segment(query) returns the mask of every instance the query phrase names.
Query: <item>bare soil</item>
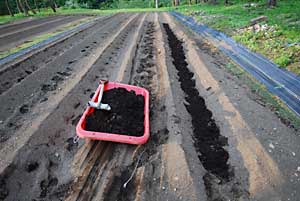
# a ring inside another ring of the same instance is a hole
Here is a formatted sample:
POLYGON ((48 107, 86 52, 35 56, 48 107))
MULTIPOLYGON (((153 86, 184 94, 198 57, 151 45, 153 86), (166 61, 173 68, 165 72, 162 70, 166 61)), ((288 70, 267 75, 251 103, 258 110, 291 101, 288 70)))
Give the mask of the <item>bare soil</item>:
POLYGON ((11 48, 16 47, 21 44, 25 42, 29 42, 32 37, 37 36, 41 34, 50 32, 55 30, 59 27, 63 25, 77 20, 86 18, 88 16, 82 15, 76 15, 72 16, 66 15, 60 15, 62 16, 57 16, 43 17, 43 18, 25 22, 26 23, 19 24, 15 24, 3 27, 0 30, 0 52, 3 51, 9 50, 11 48))
POLYGON ((226 71, 227 58, 202 38, 194 34, 165 13, 123 13, 99 19, 93 26, 22 61, 0 66, 0 123, 0 200, 16 201, 97 200, 234 200, 299 200, 299 169, 300 164, 299 133, 283 124, 272 111, 256 102, 255 95, 243 82, 226 71), (75 127, 99 83, 99 79, 111 80, 144 87, 150 92, 150 124, 151 132, 149 140, 146 144, 139 146, 83 139, 75 140, 75 127))

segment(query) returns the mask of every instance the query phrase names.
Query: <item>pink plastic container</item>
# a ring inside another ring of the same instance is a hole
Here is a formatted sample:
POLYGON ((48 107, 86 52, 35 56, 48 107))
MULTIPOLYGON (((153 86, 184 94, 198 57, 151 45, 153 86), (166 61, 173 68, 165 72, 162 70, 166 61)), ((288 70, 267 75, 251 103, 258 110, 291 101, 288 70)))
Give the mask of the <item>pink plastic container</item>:
MULTIPOLYGON (((87 116, 94 112, 94 108, 88 106, 84 113, 83 114, 76 127, 76 131, 77 135, 81 138, 88 138, 94 140, 112 141, 115 142, 131 144, 142 144, 146 143, 149 138, 150 134, 149 117, 149 93, 146 89, 139 87, 113 82, 109 82, 105 84, 104 91, 104 92, 111 89, 116 88, 124 88, 128 90, 129 91, 133 90, 138 95, 142 95, 144 98, 144 132, 143 136, 138 137, 134 136, 117 134, 89 131, 85 130, 85 125, 87 116)), ((100 91, 100 85, 99 85, 92 99, 92 101, 97 102, 100 91)))

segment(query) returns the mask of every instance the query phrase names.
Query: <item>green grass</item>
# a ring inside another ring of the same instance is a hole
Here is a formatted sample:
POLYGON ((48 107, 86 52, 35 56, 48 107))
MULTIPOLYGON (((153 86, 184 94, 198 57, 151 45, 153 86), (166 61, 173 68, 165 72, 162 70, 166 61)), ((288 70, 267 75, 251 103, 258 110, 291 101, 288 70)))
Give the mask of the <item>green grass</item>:
MULTIPOLYGON (((232 37, 252 50, 260 53, 272 60, 280 66, 298 74, 300 73, 300 45, 296 45, 288 47, 287 44, 300 43, 300 0, 294 1, 278 1, 278 7, 270 9, 265 6, 265 1, 258 2, 259 7, 247 9, 243 8, 244 3, 239 3, 234 5, 226 6, 221 4, 217 5, 202 4, 191 6, 183 6, 178 8, 177 11, 193 17, 200 22, 208 25, 213 28, 223 32, 232 37), (240 32, 238 30, 248 26, 250 20, 261 15, 268 16, 268 21, 261 24, 267 23, 273 29, 266 31, 254 33, 252 30, 240 32)), ((225 68, 240 79, 250 88, 252 92, 256 94, 261 98, 261 102, 275 112, 281 120, 299 130, 300 128, 300 118, 293 113, 285 104, 267 90, 265 86, 261 84, 252 76, 237 65, 230 62, 225 68)))
POLYGON ((293 112, 281 101, 277 97, 273 95, 267 90, 265 86, 261 84, 253 77, 248 73, 244 71, 241 67, 233 63, 229 63, 226 65, 226 69, 232 74, 237 77, 241 80, 251 89, 252 93, 254 93, 258 95, 261 99, 259 101, 272 110, 281 120, 283 122, 291 126, 297 130, 299 130, 300 128, 300 118, 293 112))
POLYGON ((259 52, 275 62, 280 66, 298 74, 300 73, 300 45, 295 45, 289 46, 289 44, 295 44, 300 43, 300 0, 292 1, 284 0, 286 1, 278 1, 278 7, 270 9, 265 4, 266 1, 259 1, 257 7, 244 8, 244 3, 235 3, 234 5, 226 6, 222 4, 215 5, 203 4, 180 7, 176 10, 184 14, 192 16, 197 20, 227 34, 246 46, 253 51, 259 52), (237 31, 240 29, 248 26, 250 20, 261 15, 264 15, 268 17, 268 22, 263 22, 260 24, 268 24, 269 30, 261 31, 256 33, 252 30, 237 31))

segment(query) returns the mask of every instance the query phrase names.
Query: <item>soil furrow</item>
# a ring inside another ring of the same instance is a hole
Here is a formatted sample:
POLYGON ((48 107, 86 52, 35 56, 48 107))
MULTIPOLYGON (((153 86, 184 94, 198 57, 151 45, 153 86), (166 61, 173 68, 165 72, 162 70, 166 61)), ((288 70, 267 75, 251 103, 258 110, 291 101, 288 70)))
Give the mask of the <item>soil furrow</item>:
MULTIPOLYGON (((67 16, 61 19, 60 18, 58 19, 50 19, 50 20, 40 24, 33 25, 28 27, 24 27, 23 29, 19 28, 17 30, 11 31, 7 31, 0 35, 0 40, 1 40, 6 37, 13 35, 17 33, 20 33, 28 30, 33 29, 40 26, 52 24, 54 22, 56 22, 60 20, 64 20, 72 18, 71 16, 67 16)), ((73 17, 75 17, 74 15, 73 17)))
MULTIPOLYGON (((106 29, 110 20, 110 18, 105 18, 86 30, 80 32, 68 39, 62 41, 49 48, 46 49, 41 52, 34 55, 25 60, 15 64, 7 64, 3 66, 0 72, 0 95, 15 85, 21 83, 25 78, 33 73, 39 69, 51 64, 51 62, 57 59, 65 54, 69 51, 79 46, 84 46, 78 48, 84 48, 88 47, 89 51, 85 53, 87 53, 96 47, 98 43, 101 43, 101 40, 92 38, 93 42, 90 41, 92 37, 99 36, 103 39, 103 38, 107 37, 107 34, 99 32, 100 29, 106 29), (89 47, 85 44, 90 44, 89 47)), ((69 60, 67 64, 72 64, 76 62, 80 58, 76 58, 75 54, 73 60, 69 60)), ((116 19, 116 16, 112 17, 116 19)))
MULTIPOLYGON (((53 113, 47 119, 40 127, 39 129, 25 145, 20 151, 13 162, 16 166, 14 173, 7 178, 5 174, 1 174, 1 178, 5 178, 6 185, 10 190, 15 184, 14 182, 16 178, 21 179, 27 177, 28 173, 24 172, 22 167, 28 163, 25 161, 33 161, 37 160, 39 164, 51 160, 55 167, 50 173, 51 178, 55 176, 58 180, 52 187, 47 187, 46 196, 43 192, 44 199, 49 200, 57 200, 56 193, 61 185, 68 185, 73 179, 71 170, 66 173, 64 169, 66 165, 69 167, 72 162, 77 163, 82 157, 75 156, 78 149, 78 145, 72 145, 72 139, 77 121, 73 122, 82 111, 89 98, 91 91, 96 88, 99 78, 109 78, 117 67, 115 63, 119 61, 115 56, 107 65, 107 58, 117 54, 120 58, 124 55, 124 51, 132 39, 132 34, 137 30, 135 24, 141 23, 138 16, 134 19, 102 54, 92 68, 61 103, 59 108, 53 113), (34 155, 38 155, 43 157, 33 159, 32 150, 36 151, 34 155), (57 124, 55 128, 51 128, 53 123, 58 121, 63 123, 57 124), (79 101, 80 105, 75 108, 79 101), (50 127, 52 132, 48 132, 50 127), (79 96, 75 94, 83 94, 79 96), (89 93, 83 93, 90 91, 89 93)), ((96 181, 100 179, 104 183, 101 188, 105 187, 106 178, 109 171, 104 169, 109 169, 120 162, 115 155, 112 143, 92 142, 93 146, 87 145, 92 148, 87 150, 87 156, 83 158, 83 163, 78 166, 82 168, 72 170, 75 176, 76 172, 80 173, 80 177, 74 183, 82 185, 79 190, 72 193, 78 192, 75 200, 90 200, 94 196, 90 192, 94 190, 96 195, 100 189, 96 187, 100 185, 96 181), (115 159, 111 159, 110 154, 113 154, 115 159)), ((39 182, 34 186, 29 189, 30 185, 34 180, 43 181, 44 179, 45 166, 40 165, 39 168, 32 172, 35 176, 23 181, 24 183, 18 194, 9 193, 7 200, 13 200, 22 197, 25 191, 31 193, 27 195, 25 199, 39 199, 40 195, 39 182), (28 184, 26 188, 25 182, 28 184)), ((65 196, 70 189, 70 185, 64 192, 59 192, 65 196)), ((72 185, 72 188, 76 189, 76 185, 72 185)), ((81 140, 79 146, 83 145, 81 140)), ((88 146, 84 145, 83 149, 88 146)), ((79 150, 78 154, 82 153, 79 150)))
POLYGON ((120 173, 113 177, 113 181, 106 194, 104 200, 161 200, 168 199, 177 200, 173 189, 168 187, 168 181, 163 170, 166 162, 162 160, 163 149, 163 145, 168 141, 169 131, 167 128, 167 116, 170 111, 166 111, 166 99, 161 93, 165 87, 163 82, 169 80, 161 80, 161 66, 158 65, 157 61, 159 52, 155 43, 157 32, 160 31, 158 21, 157 15, 152 15, 150 19, 145 25, 145 31, 140 41, 137 46, 133 63, 133 67, 131 72, 130 83, 135 85, 144 87, 148 89, 151 95, 150 114, 151 137, 145 145, 136 148, 133 154, 134 160, 129 165, 121 167, 120 173), (124 187, 125 182, 130 178, 131 178, 128 184, 124 187))
POLYGON ((44 17, 32 20, 26 22, 18 23, 14 24, 0 25, 0 35, 7 34, 5 33, 13 32, 20 29, 36 25, 45 23, 46 22, 51 21, 56 19, 65 18, 66 16, 57 15, 56 17, 55 15, 53 16, 44 17))
POLYGON ((80 19, 85 18, 86 17, 78 16, 68 16, 70 17, 65 17, 61 19, 54 19, 54 20, 30 27, 26 28, 23 30, 19 30, 15 32, 5 34, 1 36, 0 37, 0 52, 5 51, 22 43, 28 41, 33 37, 43 33, 46 33, 60 26, 80 19))
MULTIPOLYGON (((113 179, 106 180, 107 177, 112 178, 119 174, 119 173, 123 168, 128 166, 127 162, 130 162, 130 157, 132 153, 134 147, 120 145, 109 142, 101 142, 99 146, 103 146, 109 143, 109 150, 106 151, 110 154, 110 160, 105 162, 105 166, 101 166, 103 173, 96 175, 96 179, 98 182, 91 184, 96 188, 101 190, 93 196, 88 199, 89 200, 97 199, 98 198, 103 197, 103 193, 105 193, 113 183, 113 179), (119 152, 123 154, 114 154, 119 152), (114 166, 114 170, 110 169, 114 166)), ((119 72, 125 70, 121 66, 118 70, 114 72, 111 76, 105 78, 105 79, 113 77, 121 78, 124 73, 119 72), (116 73, 120 75, 115 76, 116 73)), ((76 190, 67 200, 84 200, 81 196, 76 196, 76 190)), ((132 67, 130 61, 128 65, 124 64, 127 63, 123 61, 121 65, 126 65, 125 71, 130 72, 132 67)), ((143 17, 140 23, 140 32, 143 33, 143 17)), ((124 49, 124 51, 134 52, 136 50, 132 47, 128 50, 124 49)), ((88 145, 87 144, 83 146, 83 150, 88 145)), ((131 60, 131 58, 127 58, 123 60, 131 60)), ((99 171, 99 167, 94 169, 99 171)), ((89 177, 86 177, 86 180, 89 180, 89 177)), ((105 157, 104 154, 101 158, 105 157)), ((117 65, 116 63, 111 65, 117 65)), ((84 189, 85 192, 88 189, 84 189)), ((98 141, 94 143, 99 143, 98 141)), ((140 36, 136 37, 139 38, 140 36)), ((105 54, 104 57, 105 59, 105 54)))
MULTIPOLYGON (((83 42, 72 48, 68 51, 64 52, 59 57, 55 57, 53 61, 48 63, 43 66, 37 62, 29 66, 40 66, 35 71, 28 75, 27 74, 25 69, 19 67, 14 71, 8 73, 12 76, 10 80, 14 84, 14 77, 19 74, 20 75, 25 70, 25 73, 26 77, 19 83, 11 88, 11 89, 0 95, 0 103, 7 105, 0 108, 1 112, 0 118, 3 122, 0 126, 0 130, 6 130, 5 135, 1 135, 1 141, 7 140, 11 135, 20 125, 24 116, 31 112, 33 107, 41 102, 46 102, 50 93, 61 88, 60 86, 73 76, 74 72, 78 70, 78 63, 81 58, 87 58, 91 55, 96 48, 104 43, 103 39, 109 38, 108 32, 119 28, 123 21, 119 21, 117 18, 113 18, 116 22, 112 21, 102 26, 103 31, 99 31, 90 36, 83 42), (87 50, 83 53, 81 51, 83 50, 87 50), (21 107, 16 106, 21 104, 21 107)), ((26 64, 21 64, 21 67, 26 66, 26 64)), ((8 79, 8 75, 4 76, 8 79)))
MULTIPOLYGON (((108 49, 110 56, 115 52, 111 52, 118 48, 110 48, 112 43, 120 34, 124 34, 124 30, 133 20, 136 16, 135 15, 130 17, 130 19, 123 24, 116 33, 106 40, 105 43, 99 46, 91 57, 84 58, 77 64, 78 70, 67 83, 63 84, 63 86, 61 90, 51 94, 48 99, 48 101, 41 103, 34 108, 32 113, 38 115, 37 117, 33 116, 30 118, 24 119, 23 125, 20 129, 15 132, 16 137, 7 141, 0 152, 1 156, 1 172, 9 163, 12 160, 16 153, 27 140, 32 136, 34 132, 37 132, 40 126, 47 117, 57 108, 59 103, 68 95, 78 82, 86 77, 86 73, 89 72, 92 66, 97 64, 96 61, 101 55, 105 54, 105 50, 108 49)), ((77 110, 81 110, 78 105, 78 98, 88 96, 87 93, 90 94, 90 86, 94 86, 96 88, 98 77, 97 73, 105 73, 104 69, 106 67, 112 70, 113 68, 100 59, 102 64, 99 69, 93 70, 91 77, 87 81, 92 83, 86 83, 88 86, 79 93, 82 96, 77 96, 72 99, 73 102, 61 109, 65 109, 69 108, 71 113, 76 107, 77 110)), ((69 123, 74 126, 78 121, 80 116, 75 114, 68 116, 65 112, 62 118, 62 122, 69 123)), ((124 42, 121 38, 122 42, 119 44, 124 44, 124 42)), ((86 104, 81 104, 83 108, 86 104)), ((129 34, 125 32, 126 36, 129 34)), ((77 111, 79 114, 81 111, 77 111)), ((63 123, 62 126, 66 126, 63 123)))

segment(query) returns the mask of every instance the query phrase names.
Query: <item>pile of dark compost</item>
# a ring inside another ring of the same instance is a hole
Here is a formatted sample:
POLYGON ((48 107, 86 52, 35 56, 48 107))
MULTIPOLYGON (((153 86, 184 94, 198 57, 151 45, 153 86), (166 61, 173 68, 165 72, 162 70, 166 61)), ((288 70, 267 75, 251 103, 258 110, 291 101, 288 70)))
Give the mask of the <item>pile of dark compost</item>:
POLYGON ((87 117, 85 130, 97 132, 101 132, 118 134, 136 136, 142 136, 144 133, 144 98, 142 95, 138 95, 133 91, 128 91, 123 88, 114 88, 103 93, 103 97, 101 102, 110 105, 111 109, 110 111, 102 110, 95 109, 93 113, 87 117))

